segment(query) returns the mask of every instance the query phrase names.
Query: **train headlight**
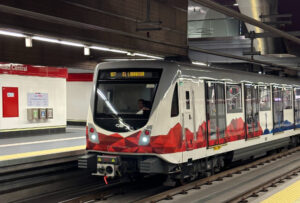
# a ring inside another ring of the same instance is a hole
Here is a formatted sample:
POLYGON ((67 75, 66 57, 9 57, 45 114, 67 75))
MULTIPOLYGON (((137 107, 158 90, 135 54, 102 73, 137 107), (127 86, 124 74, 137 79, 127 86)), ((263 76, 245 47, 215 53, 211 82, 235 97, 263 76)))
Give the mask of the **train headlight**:
POLYGON ((140 145, 144 146, 149 145, 150 141, 151 127, 152 126, 147 126, 147 128, 142 132, 140 137, 139 140, 139 145, 140 145))
POLYGON ((98 137, 94 134, 91 135, 91 140, 95 141, 97 138, 98 137))
POLYGON ((88 127, 87 132, 89 141, 93 143, 97 143, 98 145, 99 141, 99 138, 97 132, 92 124, 88 124, 88 127))
POLYGON ((142 139, 143 144, 144 143, 148 143, 149 141, 149 137, 144 136, 142 139))
POLYGON ((97 134, 95 133, 89 135, 89 140, 94 143, 99 143, 99 139, 97 134))
POLYGON ((150 140, 150 137, 144 134, 143 133, 140 137, 139 141, 139 145, 140 145, 144 146, 149 144, 150 140))

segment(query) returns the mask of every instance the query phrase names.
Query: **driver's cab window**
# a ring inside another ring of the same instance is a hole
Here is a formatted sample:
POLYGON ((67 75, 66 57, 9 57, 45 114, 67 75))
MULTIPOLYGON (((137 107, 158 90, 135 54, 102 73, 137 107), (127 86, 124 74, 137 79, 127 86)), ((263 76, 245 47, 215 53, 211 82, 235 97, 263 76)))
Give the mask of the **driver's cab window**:
POLYGON ((175 117, 179 115, 179 111, 178 96, 178 86, 177 83, 174 89, 172 101, 171 110, 171 117, 175 117))
POLYGON ((190 108, 190 92, 189 91, 185 91, 186 107, 186 109, 189 110, 190 108))

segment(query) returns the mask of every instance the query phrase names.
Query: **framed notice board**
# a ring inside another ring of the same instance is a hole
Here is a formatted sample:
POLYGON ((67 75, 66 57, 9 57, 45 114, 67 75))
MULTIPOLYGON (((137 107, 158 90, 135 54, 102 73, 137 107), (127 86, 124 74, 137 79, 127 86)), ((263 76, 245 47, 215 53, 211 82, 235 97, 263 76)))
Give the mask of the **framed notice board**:
POLYGON ((19 117, 19 109, 18 88, 16 87, 2 87, 2 97, 3 117, 19 117))

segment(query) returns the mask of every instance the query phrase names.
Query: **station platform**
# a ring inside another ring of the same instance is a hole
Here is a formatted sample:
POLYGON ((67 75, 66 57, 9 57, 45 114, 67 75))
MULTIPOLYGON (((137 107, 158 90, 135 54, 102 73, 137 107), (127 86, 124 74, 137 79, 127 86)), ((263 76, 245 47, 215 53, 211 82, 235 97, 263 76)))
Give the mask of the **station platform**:
POLYGON ((68 126, 65 133, 54 134, 40 135, 11 137, 7 137, 0 138, 0 166, 1 162, 10 160, 28 158, 38 156, 54 154, 64 152, 83 150, 85 149, 85 144, 86 140, 85 133, 85 127, 79 126, 68 126))
POLYGON ((249 201, 249 202, 256 203, 300 203, 300 177, 296 177, 284 183, 273 189, 270 189, 269 192, 259 196, 259 198, 258 198, 253 201, 249 201))

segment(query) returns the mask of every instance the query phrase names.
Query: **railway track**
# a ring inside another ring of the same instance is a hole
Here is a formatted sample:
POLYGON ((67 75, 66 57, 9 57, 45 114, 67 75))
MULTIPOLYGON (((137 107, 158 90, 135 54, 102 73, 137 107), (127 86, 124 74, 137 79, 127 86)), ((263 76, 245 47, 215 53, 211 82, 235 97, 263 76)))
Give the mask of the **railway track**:
POLYGON ((287 180, 293 179, 291 178, 294 176, 298 176, 300 172, 300 167, 297 167, 284 174, 282 174, 257 186, 253 188, 250 188, 249 190, 242 194, 236 196, 225 202, 228 203, 247 203, 249 198, 255 198, 259 196, 259 195, 263 193, 268 192, 268 189, 271 188, 277 187, 278 185, 283 183, 287 180))
POLYGON ((134 202, 161 191, 166 190, 167 187, 162 185, 163 181, 160 177, 162 176, 149 176, 143 179, 134 181, 127 180, 117 183, 113 182, 108 184, 104 186, 100 189, 88 194, 83 195, 61 201, 58 203, 73 203, 94 202, 102 202, 102 201, 107 203, 112 202, 134 202))
MULTIPOLYGON (((173 188, 162 186, 163 180, 158 176, 151 176, 144 179, 132 182, 127 180, 123 181, 117 180, 110 181, 107 186, 102 180, 97 177, 90 176, 88 173, 84 174, 83 170, 77 169, 76 162, 68 162, 68 164, 60 164, 44 168, 37 168, 39 171, 30 170, 20 173, 9 174, 12 176, 0 176, 0 185, 6 182, 14 183, 12 184, 7 184, 10 188, 6 187, 6 192, 1 186, 0 195, 0 202, 55 202, 66 203, 99 202, 116 202, 120 201, 125 202, 157 202, 169 200, 174 200, 180 196, 184 197, 192 191, 200 191, 208 187, 216 186, 225 182, 234 182, 234 177, 238 176, 242 177, 248 172, 254 172, 258 168, 263 167, 281 160, 286 160, 293 155, 299 155, 300 147, 299 147, 260 159, 253 162, 224 171, 209 177, 198 180, 179 187, 173 188)), ((279 176, 265 181, 254 187, 250 187, 238 194, 223 202, 247 202, 249 198, 253 198, 268 190, 269 187, 274 187, 288 179, 294 176, 300 172, 300 168, 296 167, 291 170, 287 171, 279 176)))
POLYGON ((19 171, 30 170, 34 168, 50 166, 56 164, 64 163, 68 162, 77 161, 79 156, 81 156, 87 152, 84 150, 77 150, 75 151, 65 152, 53 154, 30 157, 17 159, 13 159, 2 161, 0 161, 0 175, 2 176, 6 174, 11 173, 17 172, 19 171))
MULTIPOLYGON (((140 180, 133 183, 129 181, 110 180, 108 185, 105 185, 104 181, 99 177, 91 176, 89 172, 78 168, 77 160, 85 151, 80 150, 72 153, 65 153, 47 156, 37 157, 30 159, 17 160, 6 162, 2 162, 0 165, 0 202, 28 202, 32 203, 37 202, 85 202, 91 200, 101 200, 108 199, 114 195, 123 194, 127 192, 129 188, 139 187, 143 184, 140 180)), ((161 183, 155 184, 160 185, 161 183)))
POLYGON ((72 184, 81 182, 85 185, 85 181, 80 181, 84 178, 88 181, 93 182, 88 174, 83 174, 83 172, 77 168, 77 164, 78 156, 82 155, 86 151, 82 150, 77 151, 61 153, 23 159, 18 160, 18 159, 0 162, 0 202, 13 202, 24 201, 28 198, 46 193, 50 193, 56 190, 68 187, 72 187, 72 184))
MULTIPOLYGON (((269 164, 284 157, 287 157, 295 153, 300 151, 300 147, 296 147, 296 148, 263 158, 248 164, 240 166, 221 172, 212 176, 195 181, 179 187, 174 188, 152 196, 137 201, 137 203, 144 203, 149 202, 153 203, 162 201, 163 203, 167 200, 175 200, 175 198, 189 194, 189 192, 196 190, 200 190, 212 184, 217 185, 226 179, 228 186, 235 183, 231 182, 234 181, 233 176, 237 174, 241 174, 244 172, 252 170, 255 171, 255 169, 264 165, 269 164)), ((273 187, 287 179, 292 178, 290 177, 299 173, 300 169, 299 167, 295 167, 280 175, 265 181, 265 182, 260 184, 253 187, 249 186, 247 190, 240 193, 232 198, 227 200, 223 198, 222 202, 247 202, 247 198, 257 196, 262 192, 267 190, 268 187, 273 187)), ((191 199, 185 200, 183 196, 182 198, 177 199, 177 202, 188 201, 192 201, 191 199)), ((211 189, 211 193, 217 195, 216 191, 212 190, 211 189)), ((207 202, 213 199, 206 198, 207 202)))
POLYGON ((101 188, 101 190, 94 189, 94 191, 89 191, 93 193, 85 194, 61 201, 58 203, 78 203, 94 201, 106 200, 115 195, 121 194, 124 193, 123 188, 128 182, 114 182, 107 185, 103 185, 101 188))
MULTIPOLYGON (((204 186, 216 185, 226 180, 230 182, 232 178, 238 174, 242 177, 244 172, 254 171, 259 167, 273 163, 277 160, 287 157, 299 151, 300 151, 300 147, 298 147, 290 150, 286 151, 260 159, 250 163, 227 170, 206 178, 201 179, 176 188, 162 187, 162 181, 158 183, 158 177, 153 177, 141 181, 133 182, 125 182, 118 184, 113 184, 110 186, 106 186, 89 194, 79 195, 74 198, 68 199, 60 202, 63 203, 102 202, 110 203, 108 202, 136 202, 140 203, 151 202, 151 203, 169 200, 173 200, 175 196, 181 195, 183 196, 193 190, 201 190, 204 186), (135 188, 141 189, 139 191, 135 188)), ((274 178, 274 184, 269 180, 263 185, 262 183, 260 187, 250 188, 246 191, 225 202, 246 202, 248 197, 252 197, 259 194, 260 192, 265 191, 268 186, 272 187, 285 179, 281 174, 279 179, 274 178)), ((289 171, 286 177, 287 179, 297 173, 289 171)), ((294 170, 299 171, 300 169, 296 169, 294 170)))

